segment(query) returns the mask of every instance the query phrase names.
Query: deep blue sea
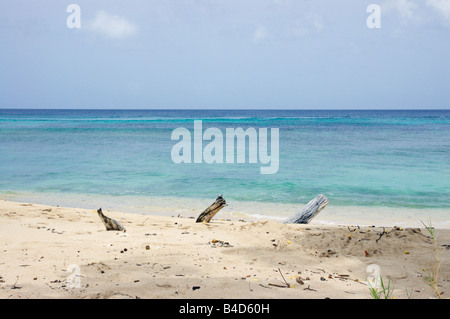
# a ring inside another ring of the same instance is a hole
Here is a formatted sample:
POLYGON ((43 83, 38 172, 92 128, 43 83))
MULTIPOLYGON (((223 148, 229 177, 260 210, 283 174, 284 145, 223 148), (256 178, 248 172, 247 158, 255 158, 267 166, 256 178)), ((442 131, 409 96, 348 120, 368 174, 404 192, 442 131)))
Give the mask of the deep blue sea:
POLYGON ((139 199, 183 198, 213 201, 218 194, 223 194, 229 203, 250 202, 273 204, 292 204, 301 206, 320 193, 327 195, 332 207, 380 207, 389 208, 439 210, 441 219, 450 217, 450 110, 375 111, 275 110, 14 110, 0 109, 0 195, 4 198, 45 198, 55 204, 63 198, 79 198, 97 196, 101 198, 115 198, 124 205, 132 198, 134 203, 129 202, 130 208, 139 199), (194 120, 202 120, 203 130, 216 127, 225 134, 227 128, 279 128, 279 168, 276 174, 266 175, 260 173, 261 163, 174 163, 170 153, 177 141, 171 140, 172 130, 182 127, 194 132, 194 120), (447 209, 449 214, 441 215, 447 209))

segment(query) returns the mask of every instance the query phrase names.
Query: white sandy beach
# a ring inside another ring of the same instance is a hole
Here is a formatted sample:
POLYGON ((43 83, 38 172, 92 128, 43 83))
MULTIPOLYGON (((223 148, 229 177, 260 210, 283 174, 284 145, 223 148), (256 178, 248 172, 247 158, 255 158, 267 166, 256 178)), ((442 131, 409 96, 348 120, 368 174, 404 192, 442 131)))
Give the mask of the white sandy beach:
MULTIPOLYGON (((366 281, 369 276, 368 266, 374 264, 378 266, 385 284, 390 281, 393 298, 438 298, 426 279, 433 269, 435 254, 434 246, 428 232, 415 228, 371 227, 354 225, 334 226, 316 224, 304 225, 283 224, 275 221, 254 221, 222 220, 220 212, 209 224, 195 223, 195 219, 179 216, 170 217, 134 214, 104 210, 106 215, 122 223, 127 232, 107 231, 94 210, 50 206, 0 200, 0 298, 251 298, 371 298, 366 281), (79 270, 79 285, 74 278, 79 270)), ((450 229, 437 229, 440 266, 438 287, 444 299, 450 297, 450 229)))

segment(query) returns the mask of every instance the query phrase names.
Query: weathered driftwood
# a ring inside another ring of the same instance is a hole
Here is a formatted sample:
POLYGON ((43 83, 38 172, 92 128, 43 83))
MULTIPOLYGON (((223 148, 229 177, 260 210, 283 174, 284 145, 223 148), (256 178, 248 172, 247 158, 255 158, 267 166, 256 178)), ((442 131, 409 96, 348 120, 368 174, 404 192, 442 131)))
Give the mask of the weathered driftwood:
POLYGON ((329 203, 328 199, 324 195, 320 194, 303 207, 301 211, 294 216, 286 220, 285 223, 307 224, 329 203))
POLYGON ((115 230, 118 231, 122 231, 126 232, 126 230, 120 223, 115 220, 104 215, 101 208, 100 207, 97 211, 98 214, 100 218, 105 226, 107 231, 115 230))
POLYGON ((199 216, 196 221, 197 223, 200 222, 204 222, 208 223, 221 209, 227 205, 225 199, 221 196, 223 195, 219 195, 216 199, 214 203, 204 210, 199 216))

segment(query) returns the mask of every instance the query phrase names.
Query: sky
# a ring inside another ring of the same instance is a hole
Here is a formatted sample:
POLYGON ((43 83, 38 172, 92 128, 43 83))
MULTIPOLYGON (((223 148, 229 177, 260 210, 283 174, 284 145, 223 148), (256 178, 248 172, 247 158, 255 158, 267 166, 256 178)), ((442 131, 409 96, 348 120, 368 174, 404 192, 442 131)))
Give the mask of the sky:
POLYGON ((105 0, 1 0, 0 5, 0 108, 211 109, 450 109, 450 0, 164 0, 131 0, 127 1, 105 0), (79 19, 72 15, 76 11, 67 10, 72 3, 80 8, 79 19), (379 16, 371 15, 378 12, 367 9, 373 3, 381 10, 379 16), (80 27, 71 27, 78 21, 80 27))

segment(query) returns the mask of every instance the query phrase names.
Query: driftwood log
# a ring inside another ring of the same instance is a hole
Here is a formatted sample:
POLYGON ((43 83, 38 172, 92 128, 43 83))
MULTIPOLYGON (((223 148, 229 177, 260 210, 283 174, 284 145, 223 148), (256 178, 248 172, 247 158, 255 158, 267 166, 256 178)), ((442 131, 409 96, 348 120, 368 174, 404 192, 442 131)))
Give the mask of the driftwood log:
POLYGON ((101 208, 100 207, 97 211, 98 214, 100 218, 105 226, 107 231, 115 230, 118 231, 122 231, 126 232, 126 230, 120 223, 115 220, 104 215, 101 208))
POLYGON ((216 199, 214 203, 212 204, 202 212, 199 216, 196 221, 197 223, 202 222, 204 222, 209 223, 214 216, 224 207, 227 205, 225 199, 221 196, 223 195, 219 195, 216 199))
MULTIPOLYGON (((303 207, 296 215, 283 222, 285 223, 304 224, 308 224, 317 214, 327 206, 329 202, 326 196, 320 194, 303 207)), ((224 207, 227 205, 225 200, 221 195, 217 197, 214 203, 204 210, 198 217, 196 223, 203 222, 209 223, 214 216, 224 207)))
POLYGON ((284 223, 307 224, 326 206, 329 202, 326 196, 320 194, 303 207, 301 211, 294 216, 286 220, 284 223))

